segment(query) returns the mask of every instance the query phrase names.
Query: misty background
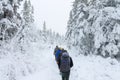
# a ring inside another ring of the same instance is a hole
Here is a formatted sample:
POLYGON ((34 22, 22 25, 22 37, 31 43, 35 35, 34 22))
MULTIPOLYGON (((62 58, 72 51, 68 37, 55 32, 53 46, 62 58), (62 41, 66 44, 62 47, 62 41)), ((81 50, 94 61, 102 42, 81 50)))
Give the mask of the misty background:
POLYGON ((62 35, 64 35, 66 32, 67 28, 67 24, 69 17, 70 10, 72 9, 72 5, 74 0, 31 0, 31 2, 34 7, 34 12, 35 22, 38 29, 40 29, 38 28, 42 29, 43 22, 46 21, 46 25, 48 29, 52 29, 52 30, 61 34, 62 35))

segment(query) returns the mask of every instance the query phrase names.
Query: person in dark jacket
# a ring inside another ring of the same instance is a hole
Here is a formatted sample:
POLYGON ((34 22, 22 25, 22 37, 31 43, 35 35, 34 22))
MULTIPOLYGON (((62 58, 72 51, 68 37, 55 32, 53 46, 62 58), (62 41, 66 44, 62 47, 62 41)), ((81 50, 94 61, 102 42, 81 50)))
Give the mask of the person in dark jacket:
POLYGON ((53 52, 54 56, 55 54, 59 48, 57 45, 54 50, 54 54, 53 52))
MULTIPOLYGON (((66 71, 61 71, 61 66, 62 62, 61 61, 63 60, 59 59, 58 65, 62 76, 62 80, 69 80, 70 73, 70 69, 69 69, 66 71)), ((68 58, 69 56, 70 65, 68 66, 71 66, 67 68, 69 68, 73 67, 73 62, 71 57, 69 55, 68 58)), ((65 53, 67 53, 67 51, 65 50, 62 55, 65 53)))
POLYGON ((62 52, 64 49, 57 46, 56 46, 54 50, 54 53, 53 53, 55 57, 56 62, 59 68, 59 65, 58 65, 62 52))

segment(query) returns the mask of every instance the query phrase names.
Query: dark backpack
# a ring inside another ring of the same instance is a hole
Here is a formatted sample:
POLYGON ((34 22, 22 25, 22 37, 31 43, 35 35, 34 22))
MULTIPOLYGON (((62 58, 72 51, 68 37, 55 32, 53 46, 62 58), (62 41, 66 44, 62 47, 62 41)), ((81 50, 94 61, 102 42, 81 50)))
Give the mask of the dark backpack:
POLYGON ((68 53, 67 52, 63 52, 65 53, 62 53, 61 57, 60 66, 60 71, 62 72, 66 72, 70 71, 70 58, 68 53))

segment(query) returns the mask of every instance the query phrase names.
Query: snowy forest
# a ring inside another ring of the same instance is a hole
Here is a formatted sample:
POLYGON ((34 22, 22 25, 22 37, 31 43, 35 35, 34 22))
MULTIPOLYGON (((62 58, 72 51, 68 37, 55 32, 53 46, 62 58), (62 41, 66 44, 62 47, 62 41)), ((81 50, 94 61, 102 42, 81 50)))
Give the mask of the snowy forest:
POLYGON ((47 22, 43 21, 42 25, 42 29, 37 29, 35 25, 34 11, 35 9, 30 0, 0 0, 0 80, 62 80, 59 74, 59 71, 53 55, 54 49, 56 45, 60 46, 66 49, 69 53, 73 60, 74 65, 72 69, 71 68, 70 80, 119 80, 120 78, 120 0, 75 0, 72 4, 72 9, 68 15, 69 15, 69 19, 67 23, 67 30, 65 35, 60 35, 59 33, 55 32, 51 29, 47 29, 47 22), (22 8, 21 10, 21 6, 23 6, 22 8))

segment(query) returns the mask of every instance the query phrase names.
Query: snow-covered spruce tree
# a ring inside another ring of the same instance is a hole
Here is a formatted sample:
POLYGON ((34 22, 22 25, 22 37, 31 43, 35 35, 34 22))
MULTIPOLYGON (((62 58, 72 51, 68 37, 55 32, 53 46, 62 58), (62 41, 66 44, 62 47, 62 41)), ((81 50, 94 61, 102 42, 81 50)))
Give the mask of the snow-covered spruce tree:
POLYGON ((23 17, 25 21, 26 22, 24 23, 29 25, 29 23, 33 23, 34 21, 34 16, 33 18, 34 10, 34 9, 32 5, 31 4, 30 0, 28 2, 27 0, 24 2, 23 9, 23 17))
POLYGON ((68 45, 69 47, 73 47, 73 46, 80 51, 81 54, 97 54, 101 55, 105 57, 107 57, 111 56, 111 57, 120 55, 120 1, 118 0, 75 0, 72 11, 70 13, 70 18, 68 22, 66 37, 66 38, 68 41, 68 45))
POLYGON ((0 44, 3 45, 1 44, 5 42, 5 41, 9 43, 8 39, 9 40, 11 40, 14 36, 15 38, 16 33, 18 32, 20 27, 21 27, 21 18, 19 13, 17 13, 17 9, 19 8, 20 2, 23 0, 0 0, 0 44))
POLYGON ((43 27, 43 34, 42 32, 43 39, 46 44, 47 41, 47 36, 48 38, 46 26, 46 22, 44 20, 43 27))
POLYGON ((34 25, 34 15, 33 17, 34 13, 34 9, 30 1, 31 0, 26 0, 23 5, 22 15, 23 19, 23 26, 22 27, 23 29, 20 36, 22 37, 19 38, 19 42, 21 45, 21 51, 23 51, 25 54, 24 50, 25 52, 25 48, 27 50, 29 48, 31 44, 31 42, 35 42, 36 41, 38 37, 37 36, 37 31, 34 25))

